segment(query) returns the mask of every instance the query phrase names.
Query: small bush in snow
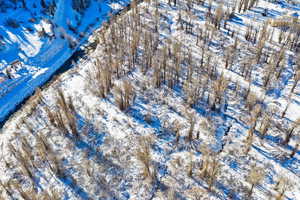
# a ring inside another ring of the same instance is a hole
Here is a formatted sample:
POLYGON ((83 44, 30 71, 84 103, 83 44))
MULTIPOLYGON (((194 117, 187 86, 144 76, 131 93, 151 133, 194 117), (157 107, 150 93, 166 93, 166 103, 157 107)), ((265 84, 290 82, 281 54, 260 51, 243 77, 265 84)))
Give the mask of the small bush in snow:
POLYGON ((6 20, 5 25, 10 27, 13 28, 19 28, 20 26, 19 22, 17 20, 9 18, 9 19, 6 20))

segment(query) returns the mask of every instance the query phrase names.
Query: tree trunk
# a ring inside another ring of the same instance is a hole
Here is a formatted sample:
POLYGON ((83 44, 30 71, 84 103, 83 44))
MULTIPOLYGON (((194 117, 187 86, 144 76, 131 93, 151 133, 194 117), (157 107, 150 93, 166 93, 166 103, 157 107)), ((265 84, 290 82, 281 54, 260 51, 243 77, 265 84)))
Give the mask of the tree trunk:
POLYGON ((251 188, 248 195, 249 199, 252 195, 253 191, 255 185, 253 184, 252 183, 251 188))
POLYGON ((290 153, 290 158, 293 158, 297 151, 298 151, 299 145, 300 144, 296 144, 296 145, 291 154, 290 153))

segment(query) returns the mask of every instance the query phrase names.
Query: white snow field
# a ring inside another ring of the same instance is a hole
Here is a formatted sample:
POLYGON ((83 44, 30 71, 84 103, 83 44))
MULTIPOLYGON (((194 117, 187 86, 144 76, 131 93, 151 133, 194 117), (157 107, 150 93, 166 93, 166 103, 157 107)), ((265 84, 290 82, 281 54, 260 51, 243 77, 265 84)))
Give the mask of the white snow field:
MULTIPOLYGON (((300 89, 299 85, 300 73, 300 18, 300 1, 270 1, 260 0, 239 9, 239 1, 216 1, 149 0, 137 5, 134 1, 131 10, 113 19, 109 25, 95 31, 89 39, 91 43, 97 42, 97 49, 87 51, 86 56, 78 61, 73 68, 55 78, 51 84, 35 93, 5 124, 0 132, 0 186, 2 199, 98 199, 163 200, 167 199, 198 200, 230 199, 243 200, 300 200, 300 89)), ((45 57, 36 56, 28 61, 34 64, 45 57)), ((114 3, 111 8, 119 9, 118 5, 114 3)))
POLYGON ((100 1, 96 0, 87 0, 89 3, 88 7, 81 12, 75 10, 72 5, 72 0, 59 0, 25 1, 25 8, 21 1, 16 1, 15 6, 12 1, 5 0, 0 2, 1 11, 0 14, 0 75, 3 79, 0 83, 0 122, 4 121, 9 113, 14 111, 17 105, 21 103, 24 99, 32 94, 36 88, 42 86, 72 55, 96 28, 98 28, 109 18, 109 14, 117 12, 130 2, 126 0, 110 2, 109 0, 100 1), (45 2, 44 8, 41 2, 45 2))

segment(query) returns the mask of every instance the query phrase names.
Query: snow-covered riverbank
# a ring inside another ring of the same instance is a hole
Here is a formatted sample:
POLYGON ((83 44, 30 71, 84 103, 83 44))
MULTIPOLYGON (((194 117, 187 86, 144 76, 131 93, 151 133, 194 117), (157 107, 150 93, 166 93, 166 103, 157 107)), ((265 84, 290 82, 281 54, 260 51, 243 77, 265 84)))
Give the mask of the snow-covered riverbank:
POLYGON ((127 6, 131 2, 126 0, 117 2, 103 1, 92 1, 89 7, 80 14, 73 10, 71 0, 57 0, 55 12, 52 18, 44 13, 44 10, 41 5, 32 6, 36 1, 26 1, 28 9, 18 7, 17 9, 9 8, 5 13, 1 13, 0 26, 0 42, 3 43, 4 49, 0 51, 0 67, 5 81, 0 81, 0 122, 3 122, 11 112, 14 112, 15 108, 29 96, 39 87, 43 85, 74 53, 103 22, 107 21, 109 14, 115 13, 127 6), (6 25, 8 19, 12 19, 19 23, 21 27, 14 28, 6 25), (39 37, 39 31, 45 31, 46 37, 39 37), (18 63, 12 66, 11 63, 17 59, 18 63), (70 29, 70 27, 76 27, 76 32, 70 29), (36 19, 33 23, 31 19, 36 19), (70 47, 70 42, 74 45, 70 47), (35 17, 33 13, 38 14, 35 17))

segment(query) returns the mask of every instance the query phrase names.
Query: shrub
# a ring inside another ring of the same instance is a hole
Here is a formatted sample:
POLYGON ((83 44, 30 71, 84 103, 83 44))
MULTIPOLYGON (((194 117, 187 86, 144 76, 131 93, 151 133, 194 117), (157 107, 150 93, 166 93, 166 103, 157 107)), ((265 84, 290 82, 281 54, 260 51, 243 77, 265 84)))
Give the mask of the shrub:
POLYGON ((20 26, 19 22, 17 20, 10 18, 8 18, 5 23, 6 26, 13 28, 19 28, 20 26))
POLYGON ((88 7, 89 7, 90 3, 90 0, 72 0, 72 5, 73 9, 79 12, 81 12, 88 7))
POLYGON ((47 36, 47 34, 44 29, 43 27, 39 32, 38 30, 38 36, 41 38, 43 38, 47 36))

